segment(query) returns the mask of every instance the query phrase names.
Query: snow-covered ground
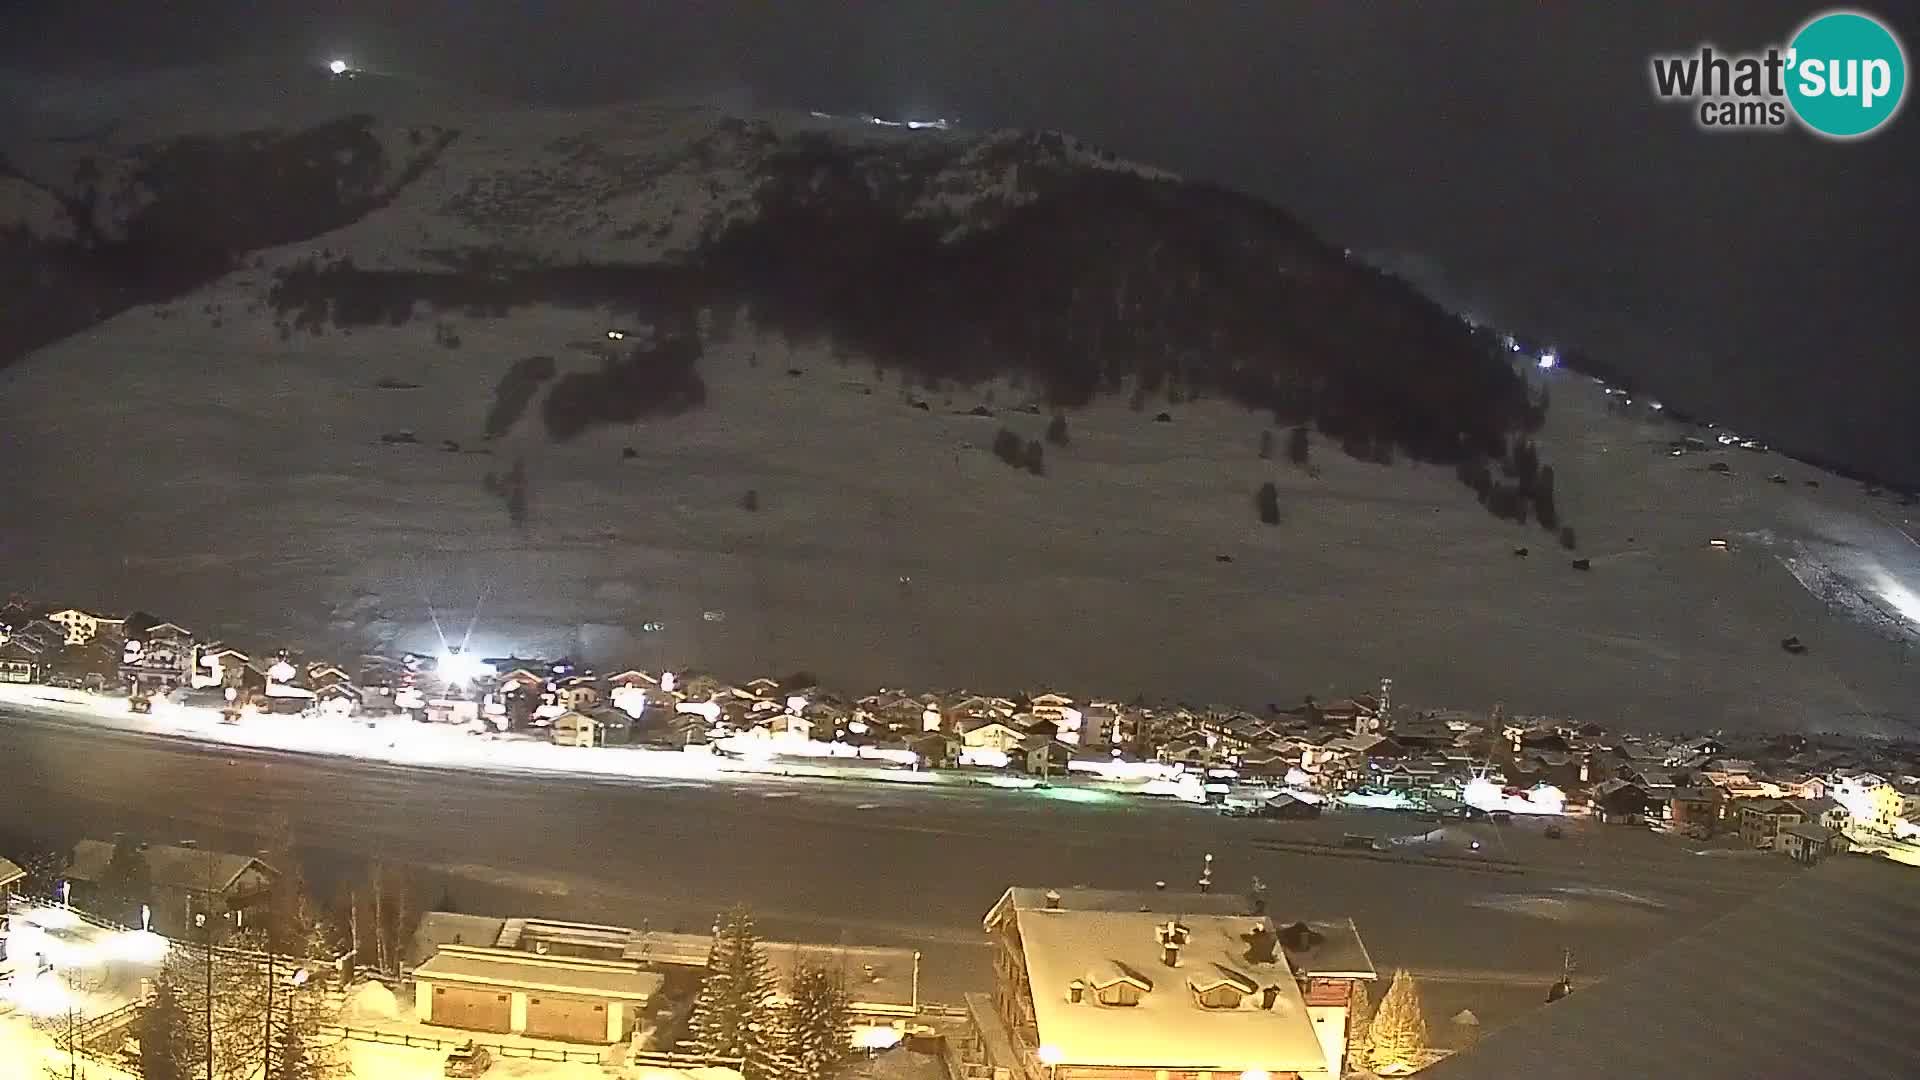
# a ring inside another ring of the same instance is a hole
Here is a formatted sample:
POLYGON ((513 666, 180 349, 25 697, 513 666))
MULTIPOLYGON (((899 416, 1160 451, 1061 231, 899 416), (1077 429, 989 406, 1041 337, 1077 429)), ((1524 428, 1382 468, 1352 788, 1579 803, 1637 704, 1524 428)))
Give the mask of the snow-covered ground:
POLYGON ((238 747, 334 757, 399 765, 494 772, 653 779, 708 780, 751 776, 824 777, 924 784, 955 782, 957 776, 874 766, 817 766, 786 760, 740 761, 698 750, 685 752, 629 747, 597 748, 562 747, 537 736, 473 734, 458 726, 420 723, 403 716, 372 719, 316 719, 261 715, 226 723, 218 710, 160 702, 151 714, 132 714, 125 699, 49 687, 0 684, 0 704, 14 705, 98 727, 238 747))
POLYGON ((0 430, 10 467, 0 474, 0 575, 8 589, 113 609, 152 609, 211 635, 318 649, 428 648, 436 642, 427 603, 458 628, 478 611, 475 648, 744 674, 807 668, 835 685, 1030 687, 1253 704, 1348 692, 1391 674, 1406 701, 1669 728, 1903 729, 1920 694, 1911 629, 1920 558, 1893 505, 1773 455, 1728 450, 1732 476, 1706 471, 1707 455, 1666 456, 1673 430, 1654 415, 1612 416, 1598 387, 1575 374, 1553 373, 1554 408, 1541 444, 1592 572, 1578 573, 1543 532, 1492 520, 1442 468, 1359 464, 1317 444, 1318 476, 1255 456, 1262 418, 1215 400, 1172 407, 1172 424, 1107 401, 1070 416, 1072 446, 1049 449, 1044 479, 1009 470, 985 450, 1000 425, 1037 438, 1047 418, 1013 410, 1026 396, 1006 386, 915 393, 931 410, 910 408, 898 376, 764 339, 712 344, 702 365, 709 400, 700 411, 549 444, 539 428, 538 405, 502 440, 479 439, 495 381, 520 356, 551 354, 564 371, 598 364, 581 344, 603 339, 607 321, 594 313, 540 308, 498 320, 453 320, 465 346, 440 349, 427 322, 276 340, 268 314, 241 314, 268 283, 240 272, 171 310, 134 309, 0 372, 0 430), (482 480, 524 458, 532 490, 529 527, 517 530, 482 480), (1250 494, 1266 478, 1280 485, 1281 525, 1258 524, 1250 494), (413 429, 421 445, 382 446, 382 432, 413 429), (420 383, 420 390, 377 390, 382 377, 420 383), (991 396, 995 419, 959 415, 991 396), (1803 657, 1780 650, 1789 633, 1809 644, 1803 657))

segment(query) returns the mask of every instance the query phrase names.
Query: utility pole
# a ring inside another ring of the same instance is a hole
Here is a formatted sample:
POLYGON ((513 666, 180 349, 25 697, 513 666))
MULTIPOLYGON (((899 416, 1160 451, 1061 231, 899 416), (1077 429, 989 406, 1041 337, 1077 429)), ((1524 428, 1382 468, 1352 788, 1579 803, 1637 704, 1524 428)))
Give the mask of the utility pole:
MULTIPOLYGON (((210 908, 210 898, 214 891, 214 856, 212 850, 206 850, 207 884, 201 895, 200 910, 192 917, 196 928, 203 930, 204 988, 205 1019, 204 1023, 206 1080, 214 1080, 214 996, 213 929, 210 908)), ((184 840, 180 846, 190 848, 199 847, 196 840, 184 840)), ((188 890, 189 906, 192 906, 193 890, 188 890)))
POLYGON ((376 939, 376 963, 383 976, 387 973, 386 937, 383 914, 384 868, 376 865, 375 870, 373 902, 374 931, 376 939))
POLYGON ((275 943, 273 943, 270 924, 267 938, 266 959, 266 986, 265 1015, 262 1054, 262 1080, 269 1080, 272 1076, 272 1062, 274 1025, 273 1008, 275 943))

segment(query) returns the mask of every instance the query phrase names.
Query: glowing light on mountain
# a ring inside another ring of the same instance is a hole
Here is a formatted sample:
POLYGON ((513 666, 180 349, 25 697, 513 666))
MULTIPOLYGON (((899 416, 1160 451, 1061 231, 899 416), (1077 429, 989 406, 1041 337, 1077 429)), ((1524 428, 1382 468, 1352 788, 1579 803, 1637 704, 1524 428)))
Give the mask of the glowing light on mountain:
POLYGON ((337 58, 330 61, 327 66, 330 73, 337 76, 346 73, 349 67, 348 63, 342 59, 337 58))
POLYGON ((1551 350, 1541 354, 1538 359, 1538 366, 1542 369, 1552 369, 1558 366, 1559 361, 1559 357, 1557 353, 1551 350))

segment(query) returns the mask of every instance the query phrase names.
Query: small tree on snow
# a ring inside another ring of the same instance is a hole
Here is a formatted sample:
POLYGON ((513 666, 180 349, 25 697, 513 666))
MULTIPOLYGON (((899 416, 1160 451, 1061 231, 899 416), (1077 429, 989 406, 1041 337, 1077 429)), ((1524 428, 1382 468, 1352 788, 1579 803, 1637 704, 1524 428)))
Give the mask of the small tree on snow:
POLYGON ((834 1080, 853 1057, 849 1002, 844 982, 839 974, 813 964, 802 964, 793 975, 788 1004, 783 1011, 782 1050, 793 1080, 834 1080))
POLYGON ((1064 413, 1055 413, 1046 430, 1046 440, 1056 446, 1067 446, 1070 440, 1068 429, 1067 420, 1064 413))
POLYGON ((1281 520, 1276 486, 1270 481, 1260 487, 1256 495, 1256 506, 1259 518, 1264 524, 1275 525, 1281 520))
POLYGON ((1375 1069, 1411 1069, 1419 1066, 1430 1043, 1423 1011, 1414 979, 1404 970, 1399 969, 1372 1020, 1369 1035, 1371 1066, 1375 1069))
POLYGON ((773 1003, 775 981, 747 908, 737 906, 723 915, 716 926, 706 972, 689 1023, 693 1052, 711 1056, 743 1059, 743 1073, 748 1080, 764 1080, 774 1073, 779 1017, 773 1003))
POLYGON ((1288 446, 1288 457, 1290 462, 1295 465, 1304 465, 1308 463, 1310 455, 1310 438, 1308 429, 1302 425, 1293 428, 1290 432, 1288 446))

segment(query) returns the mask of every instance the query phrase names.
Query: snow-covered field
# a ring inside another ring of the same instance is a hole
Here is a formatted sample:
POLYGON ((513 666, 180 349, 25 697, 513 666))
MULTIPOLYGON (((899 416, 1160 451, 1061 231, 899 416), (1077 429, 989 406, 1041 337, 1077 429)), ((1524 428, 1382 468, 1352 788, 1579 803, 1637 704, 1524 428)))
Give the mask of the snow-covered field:
POLYGON ((477 613, 476 648, 737 673, 807 669, 838 685, 1058 686, 1076 692, 1259 704, 1355 690, 1390 674, 1407 701, 1672 728, 1902 729, 1920 695, 1910 630, 1920 548, 1889 521, 1895 509, 1773 456, 1730 451, 1731 477, 1705 471, 1706 455, 1666 457, 1664 423, 1608 415, 1601 391, 1576 375, 1559 376, 1543 450, 1592 572, 1578 573, 1543 532, 1492 520, 1442 468, 1362 465, 1317 446, 1318 477, 1255 456, 1261 418, 1221 402, 1174 406, 1171 424, 1108 402, 1071 416, 1071 447, 1050 449, 1044 479, 1012 471, 985 451, 1000 424, 1037 438, 1047 418, 1013 410, 1024 395, 1005 386, 927 394, 929 412, 907 406, 898 377, 761 339, 708 348, 705 408, 551 445, 539 431, 538 402, 503 440, 479 439, 494 383, 516 358, 544 352, 566 369, 598 363, 579 345, 603 337, 604 317, 557 309, 457 324, 464 348, 437 348, 425 323, 276 341, 267 314, 240 315, 266 282, 240 273, 160 317, 134 309, 0 373, 0 431, 8 446, 0 572, 9 589, 114 609, 140 608, 261 646, 429 648, 435 640, 428 604, 457 629, 477 613), (524 458, 532 491, 529 527, 517 530, 483 478, 524 458), (1250 493, 1268 477, 1281 487, 1282 524, 1257 523, 1250 493), (421 445, 383 446, 381 433, 413 429, 421 445), (996 419, 960 415, 992 393, 996 419), (420 383, 419 390, 376 390, 381 377, 420 383), (1778 646, 1791 633, 1812 650, 1795 658, 1778 646), (207 303, 227 312, 220 328, 200 313, 207 303))

